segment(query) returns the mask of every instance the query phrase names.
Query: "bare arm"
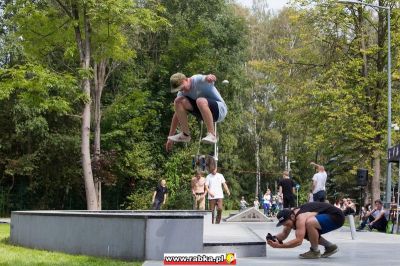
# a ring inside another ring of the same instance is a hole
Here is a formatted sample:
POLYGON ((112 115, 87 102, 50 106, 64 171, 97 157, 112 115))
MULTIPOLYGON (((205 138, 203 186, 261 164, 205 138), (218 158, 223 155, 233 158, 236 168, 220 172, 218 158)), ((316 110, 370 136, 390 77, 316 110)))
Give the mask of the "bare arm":
MULTIPOLYGON (((176 114, 174 113, 173 117, 171 121, 170 130, 168 136, 171 136, 175 134, 178 124, 178 118, 176 114)), ((165 146, 167 152, 172 150, 173 145, 173 141, 167 139, 165 146)))
POLYGON ((163 205, 164 204, 165 204, 167 200, 168 194, 166 193, 164 197, 163 205))
POLYGON ((226 183, 223 183, 223 186, 225 190, 228 195, 229 196, 230 196, 230 192, 228 187, 226 183))
POLYGON ((178 118, 176 114, 177 113, 174 113, 173 118, 172 118, 170 127, 169 136, 171 136, 175 134, 178 124, 178 118))
POLYGON ((371 222, 369 223, 372 224, 376 222, 382 218, 385 214, 385 212, 380 212, 380 214, 371 222))
MULTIPOLYGON (((296 247, 302 244, 306 231, 305 222, 306 218, 301 215, 299 215, 297 219, 296 226, 296 230, 295 234, 296 238, 281 244, 279 242, 275 241, 268 240, 268 244, 272 247, 277 248, 291 248, 296 247)), ((282 239, 286 239, 288 235, 289 234, 285 232, 285 228, 281 233, 277 235, 278 240, 282 240, 281 237, 286 237, 282 239)))
POLYGON ((282 231, 276 235, 277 239, 280 241, 282 241, 286 239, 289 235, 291 231, 291 228, 284 226, 282 231))
POLYGON ((191 184, 192 194, 195 195, 195 182, 193 178, 191 181, 191 184))
POLYGON ((312 165, 316 167, 320 167, 321 165, 314 163, 316 162, 311 162, 310 165, 312 165))
POLYGON ((156 191, 154 191, 152 198, 152 203, 154 203, 156 194, 156 191))
POLYGON ((208 193, 213 199, 214 195, 209 189, 208 185, 205 185, 205 189, 206 193, 208 193))

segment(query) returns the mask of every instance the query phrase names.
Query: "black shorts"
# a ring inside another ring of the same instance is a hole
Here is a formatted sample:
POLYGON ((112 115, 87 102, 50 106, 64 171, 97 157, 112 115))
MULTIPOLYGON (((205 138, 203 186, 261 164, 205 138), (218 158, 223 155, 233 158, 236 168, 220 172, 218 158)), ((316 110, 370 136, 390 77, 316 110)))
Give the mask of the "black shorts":
MULTIPOLYGON (((214 123, 215 122, 218 120, 219 116, 219 109, 217 101, 216 101, 212 99, 204 98, 208 101, 208 105, 212 114, 213 118, 214 123)), ((201 113, 196 103, 196 100, 193 99, 189 97, 185 96, 189 101, 191 103, 193 110, 189 112, 200 120, 203 120, 201 113)))

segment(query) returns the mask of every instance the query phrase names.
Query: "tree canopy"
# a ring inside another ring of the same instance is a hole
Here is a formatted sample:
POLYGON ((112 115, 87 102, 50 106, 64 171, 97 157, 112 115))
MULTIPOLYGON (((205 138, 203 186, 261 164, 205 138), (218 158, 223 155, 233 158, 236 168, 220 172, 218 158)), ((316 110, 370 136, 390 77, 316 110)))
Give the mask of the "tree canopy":
MULTIPOLYGON (((7 215, 11 210, 30 209, 77 209, 90 208, 117 209, 150 209, 152 193, 158 181, 164 177, 171 193, 165 209, 191 209, 190 180, 193 176, 192 155, 212 153, 212 148, 197 143, 202 133, 199 121, 190 115, 192 142, 184 145, 175 144, 173 152, 167 153, 164 146, 173 114, 174 95, 169 92, 169 77, 177 71, 188 75, 213 73, 218 77, 215 84, 228 106, 228 117, 218 125, 219 141, 218 169, 225 177, 233 195, 225 203, 227 208, 237 208, 241 196, 252 199, 270 188, 274 194, 283 170, 289 169, 293 178, 300 186, 300 203, 306 201, 314 171, 310 164, 311 160, 323 164, 328 171, 328 199, 332 201, 341 196, 356 198, 361 205, 355 175, 358 168, 367 168, 372 175, 362 197, 365 202, 385 197, 388 109, 388 53, 387 14, 385 10, 361 5, 348 5, 329 0, 291 0, 289 6, 277 11, 270 11, 266 0, 255 1, 251 9, 244 8, 233 1, 198 0, 194 1, 162 0, 127 1, 120 0, 82 1, 41 0, 35 1, 20 0, 0 2, 0 175, 0 215, 7 215)), ((400 124, 399 91, 399 0, 379 0, 376 4, 391 7, 392 123, 400 124)), ((399 132, 393 131, 391 138, 395 145, 400 139, 399 132)))

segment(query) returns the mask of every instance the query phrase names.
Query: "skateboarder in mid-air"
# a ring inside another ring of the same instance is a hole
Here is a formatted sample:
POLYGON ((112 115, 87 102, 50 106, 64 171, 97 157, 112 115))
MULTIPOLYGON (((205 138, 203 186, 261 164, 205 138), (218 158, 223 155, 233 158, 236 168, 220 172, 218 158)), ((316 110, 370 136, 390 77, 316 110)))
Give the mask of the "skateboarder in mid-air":
POLYGON ((205 143, 214 144, 218 141, 215 135, 213 122, 221 122, 226 117, 227 111, 227 107, 222 97, 214 85, 216 78, 214 74, 204 75, 198 74, 188 78, 182 73, 175 73, 170 78, 171 92, 173 93, 178 92, 177 96, 174 101, 175 112, 172 119, 168 138, 165 146, 167 151, 171 150, 174 142, 189 142, 191 139, 188 123, 188 119, 187 114, 190 113, 202 120, 203 120, 207 128, 207 135, 201 141, 205 143), (176 135, 176 131, 178 124, 181 132, 176 135))

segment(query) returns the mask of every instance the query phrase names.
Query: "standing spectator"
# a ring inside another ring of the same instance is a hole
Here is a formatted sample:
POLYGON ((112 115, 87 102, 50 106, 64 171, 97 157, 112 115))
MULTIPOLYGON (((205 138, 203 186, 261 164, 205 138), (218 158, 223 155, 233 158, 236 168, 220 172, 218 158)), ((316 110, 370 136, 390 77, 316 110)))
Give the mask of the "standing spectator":
POLYGON ((253 203, 255 208, 258 210, 260 206, 260 203, 257 197, 256 197, 253 203))
POLYGON ((279 210, 279 207, 277 201, 278 203, 278 197, 279 196, 275 195, 272 197, 271 212, 272 216, 274 216, 274 218, 279 210))
POLYGON ((166 186, 166 180, 164 179, 163 178, 160 182, 159 186, 158 184, 153 194, 152 201, 152 208, 155 210, 160 210, 161 205, 165 204, 167 199, 168 190, 166 186))
POLYGON ((272 198, 271 196, 271 192, 269 188, 268 188, 263 197, 263 203, 264 215, 268 216, 270 215, 271 203, 272 198))
POLYGON ((313 183, 312 187, 313 191, 313 201, 318 202, 325 202, 326 196, 326 190, 325 186, 327 178, 327 174, 325 170, 324 166, 311 162, 310 164, 316 167, 318 173, 314 174, 313 179, 312 177, 313 183))
POLYGON ((240 211, 242 211, 246 209, 248 205, 247 201, 243 198, 245 197, 243 195, 240 202, 240 211))
POLYGON ((295 182, 291 179, 289 178, 289 174, 288 170, 283 172, 283 177, 279 182, 278 187, 279 185, 279 196, 282 197, 283 203, 283 208, 290 208, 295 206, 294 201, 295 186, 296 186, 295 182))
POLYGON ((276 194, 277 207, 277 211, 276 213, 280 210, 284 209, 283 208, 283 199, 282 194, 279 193, 279 190, 277 196, 276 194))
POLYGON ((200 170, 196 170, 196 175, 192 178, 191 183, 192 193, 194 200, 193 209, 196 210, 205 210, 205 179, 202 175, 202 173, 200 170))
POLYGON ((209 166, 210 174, 206 178, 205 187, 208 194, 209 204, 210 209, 212 212, 212 223, 214 223, 215 213, 215 207, 217 207, 217 215, 215 221, 216 225, 220 223, 222 214, 223 206, 223 200, 224 196, 222 186, 230 197, 230 192, 223 175, 217 172, 217 167, 215 161, 211 159, 209 166))

